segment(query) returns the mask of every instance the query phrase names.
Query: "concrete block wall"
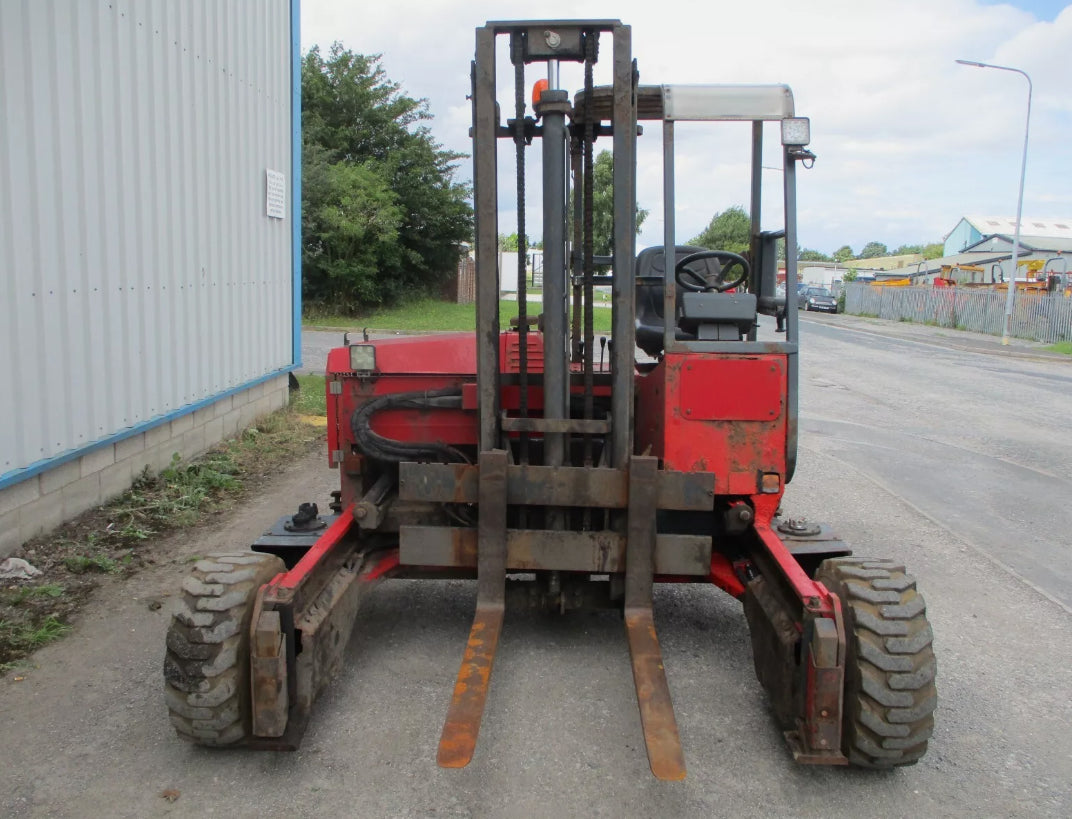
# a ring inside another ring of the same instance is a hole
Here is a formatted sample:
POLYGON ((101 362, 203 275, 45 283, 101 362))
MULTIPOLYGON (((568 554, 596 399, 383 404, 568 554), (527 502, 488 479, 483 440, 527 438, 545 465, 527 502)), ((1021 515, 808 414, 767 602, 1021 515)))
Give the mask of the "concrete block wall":
POLYGON ((175 453, 185 460, 197 456, 221 441, 236 435, 259 418, 285 406, 288 399, 288 376, 284 374, 137 434, 94 449, 81 456, 4 489, 0 489, 0 559, 10 554, 29 539, 52 530, 80 513, 103 504, 127 490, 146 467, 154 474, 169 466, 175 453))

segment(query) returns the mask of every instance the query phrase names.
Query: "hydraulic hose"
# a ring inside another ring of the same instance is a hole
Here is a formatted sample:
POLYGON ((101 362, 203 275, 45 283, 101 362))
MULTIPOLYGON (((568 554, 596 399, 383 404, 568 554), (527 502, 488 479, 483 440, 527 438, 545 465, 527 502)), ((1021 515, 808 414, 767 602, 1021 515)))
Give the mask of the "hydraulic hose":
POLYGON ((370 422, 373 415, 384 410, 401 409, 460 409, 462 405, 462 392, 460 386, 435 390, 390 394, 369 401, 356 410, 351 417, 351 426, 356 446, 364 455, 377 460, 395 463, 410 461, 469 462, 468 458, 456 448, 440 442, 408 442, 388 438, 372 430, 370 422))

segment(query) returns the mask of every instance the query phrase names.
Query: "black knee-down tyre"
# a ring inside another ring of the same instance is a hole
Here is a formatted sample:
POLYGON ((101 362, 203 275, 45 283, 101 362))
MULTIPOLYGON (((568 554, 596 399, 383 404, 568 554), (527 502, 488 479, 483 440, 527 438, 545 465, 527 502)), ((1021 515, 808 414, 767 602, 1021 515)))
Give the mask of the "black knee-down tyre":
POLYGON ((166 635, 167 649, 164 662, 165 697, 172 725, 183 739, 205 746, 229 746, 243 741, 251 734, 251 717, 249 663, 249 631, 254 599, 260 586, 285 569, 283 562, 274 556, 246 551, 211 555, 195 564, 193 573, 182 583, 183 595, 166 635))
POLYGON ((915 579, 905 573, 904 566, 891 561, 861 558, 841 558, 824 560, 814 578, 840 597, 845 620, 847 649, 842 744, 842 750, 852 764, 870 768, 885 768, 913 764, 925 755, 933 729, 933 715, 937 702, 935 682, 936 664, 932 646, 933 637, 922 596, 917 592, 915 579))

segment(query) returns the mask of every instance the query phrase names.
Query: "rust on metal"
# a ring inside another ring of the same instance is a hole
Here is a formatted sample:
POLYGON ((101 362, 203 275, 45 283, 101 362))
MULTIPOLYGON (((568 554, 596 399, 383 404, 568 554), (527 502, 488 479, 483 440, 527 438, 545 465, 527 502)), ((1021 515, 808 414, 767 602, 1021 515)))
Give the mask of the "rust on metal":
POLYGON ((805 672, 804 713, 796 731, 787 732, 786 738, 796 761, 806 764, 849 764, 840 749, 844 699, 844 680, 846 649, 846 637, 839 598, 832 595, 835 617, 815 617, 809 612, 806 616, 809 620, 811 636, 805 672))
MULTIPOLYGON (((622 572, 625 568, 626 540, 623 535, 609 531, 583 532, 555 530, 531 530, 509 529, 506 534, 506 568, 511 571, 553 570, 598 573, 622 572)), ((459 568, 473 568, 477 566, 477 530, 472 528, 432 526, 402 526, 400 530, 400 563, 410 566, 439 566, 459 568)), ((703 535, 663 534, 656 537, 654 572, 661 575, 707 576, 710 572, 712 554, 711 537, 703 535)))
POLYGON ((557 569, 565 571, 617 572, 622 570, 623 544, 620 536, 612 532, 581 532, 546 530, 510 530, 507 534, 507 569, 519 571, 535 571, 547 569, 557 569))
POLYGON ((266 737, 282 737, 286 729, 289 700, 287 680, 285 644, 281 628, 280 613, 276 611, 261 611, 254 623, 251 644, 252 730, 255 735, 266 737))
POLYGON ((418 501, 431 501, 445 503, 473 503, 477 501, 479 469, 475 466, 466 464, 423 464, 411 462, 404 462, 399 465, 398 495, 401 500, 418 501))
POLYGON ((653 775, 662 780, 675 781, 685 779, 686 771, 683 753, 651 609, 627 609, 625 619, 635 686, 649 762, 653 775))
POLYGON ((280 575, 260 590, 254 605, 250 627, 250 657, 253 728, 250 747, 278 750, 296 750, 300 745, 313 701, 337 670, 357 619, 357 612, 365 593, 377 580, 394 572, 398 565, 397 551, 358 553, 359 544, 351 538, 321 552, 318 563, 304 566, 300 582, 293 587, 281 585, 288 575, 280 575), (296 634, 301 634, 301 651, 296 652, 296 634))
POLYGON ((713 473, 702 471, 691 472, 665 471, 659 470, 656 476, 656 504, 659 509, 689 511, 706 511, 711 509, 713 504, 715 477, 713 473))
POLYGON ((456 682, 451 703, 441 737, 437 758, 440 767, 457 768, 467 766, 474 753, 505 609, 506 563, 506 515, 507 453, 502 450, 488 450, 479 455, 480 475, 479 498, 481 512, 478 531, 478 592, 475 616, 456 682))
POLYGON ((630 461, 629 505, 627 515, 627 541, 625 584, 625 621, 637 697, 650 767, 655 777, 665 780, 682 780, 686 775, 684 759, 652 612, 652 586, 654 577, 656 538, 655 507, 655 487, 657 471, 657 458, 634 455, 630 461))
MULTIPOLYGON (((617 509, 628 505, 628 471, 603 467, 507 465, 507 503, 521 505, 587 507, 617 509)), ((406 462, 399 466, 399 498, 403 500, 443 503, 476 503, 478 498, 479 467, 465 464, 422 464, 406 462)), ((660 509, 706 511, 712 508, 716 476, 708 472, 657 471, 655 481, 656 507, 660 509)))
POLYGON ((473 757, 487 695, 494 658, 503 621, 504 607, 478 607, 463 657, 438 749, 437 762, 440 767, 457 768, 465 767, 473 757))

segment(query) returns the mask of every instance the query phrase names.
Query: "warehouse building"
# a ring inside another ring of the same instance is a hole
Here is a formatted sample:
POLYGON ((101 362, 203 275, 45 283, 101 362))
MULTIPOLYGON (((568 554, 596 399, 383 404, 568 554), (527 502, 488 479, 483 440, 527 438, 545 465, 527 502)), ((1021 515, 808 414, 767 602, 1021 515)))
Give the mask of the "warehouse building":
MULTIPOLYGON (((963 216, 944 240, 943 256, 951 256, 967 251, 992 251, 998 249, 1011 249, 1016 229, 1016 218, 993 216, 963 216)), ((1066 251, 1072 248, 1072 219, 1032 219, 1024 218, 1020 226, 1020 242, 1028 251, 1066 251)))
POLYGON ((297 0, 125 0, 82 0, 78 2, 0 2, 0 343, 4 348, 0 408, 0 558, 33 536, 124 491, 144 468, 160 470, 177 454, 189 459, 287 401, 288 373, 300 363, 300 61, 297 0))

